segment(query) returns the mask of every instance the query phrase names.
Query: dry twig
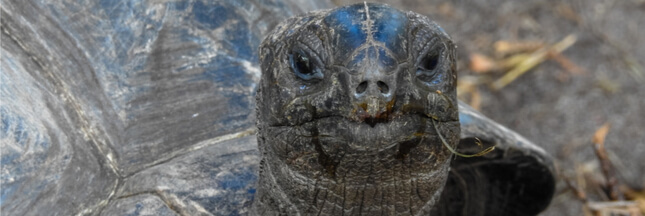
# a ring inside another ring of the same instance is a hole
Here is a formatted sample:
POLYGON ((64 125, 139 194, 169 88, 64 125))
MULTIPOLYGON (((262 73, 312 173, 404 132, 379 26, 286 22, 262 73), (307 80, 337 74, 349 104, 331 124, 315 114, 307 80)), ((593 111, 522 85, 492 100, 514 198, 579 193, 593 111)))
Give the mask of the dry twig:
POLYGON ((624 199, 618 187, 618 181, 615 175, 615 171, 613 169, 609 160, 608 155, 605 149, 604 144, 605 138, 608 132, 610 127, 608 123, 606 123, 598 129, 594 134, 592 142, 593 142, 596 155, 600 163, 603 174, 606 180, 604 187, 605 191, 612 201, 624 199))

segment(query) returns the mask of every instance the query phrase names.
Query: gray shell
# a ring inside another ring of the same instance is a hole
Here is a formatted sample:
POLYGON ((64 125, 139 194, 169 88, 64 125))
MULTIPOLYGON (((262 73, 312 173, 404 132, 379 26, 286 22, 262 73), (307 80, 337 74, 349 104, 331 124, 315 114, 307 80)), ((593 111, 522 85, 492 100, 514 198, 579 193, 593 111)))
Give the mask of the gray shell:
MULTIPOLYGON (((8 215, 246 215, 254 195, 259 161, 255 133, 255 92, 259 77, 257 47, 263 36, 280 21, 304 11, 329 7, 330 3, 266 1, 125 1, 6 1, 2 2, 2 63, 0 69, 0 110, 1 184, 0 205, 2 213, 8 215)), ((552 160, 544 151, 517 134, 495 123, 460 102, 461 151, 467 151, 476 136, 485 143, 497 145, 497 150, 480 158, 455 158, 442 201, 445 208, 435 210, 446 215, 506 214, 515 215, 538 213, 548 205, 554 189, 554 168, 552 160)))

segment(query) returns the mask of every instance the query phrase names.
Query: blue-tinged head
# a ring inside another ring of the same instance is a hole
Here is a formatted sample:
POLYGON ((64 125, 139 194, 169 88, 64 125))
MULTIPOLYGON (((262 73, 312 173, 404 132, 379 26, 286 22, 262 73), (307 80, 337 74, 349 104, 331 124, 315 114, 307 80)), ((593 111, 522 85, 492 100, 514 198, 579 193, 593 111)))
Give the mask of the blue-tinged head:
POLYGON ((402 60, 406 58, 406 53, 405 46, 407 42, 405 35, 406 33, 407 18, 406 14, 394 8, 381 4, 365 3, 346 6, 332 11, 323 19, 328 28, 333 31, 333 35, 332 44, 338 48, 335 53, 335 57, 346 65, 362 61, 367 57, 374 59, 378 59, 379 64, 394 63, 402 60), (372 46, 373 51, 369 51, 372 46), (377 55, 369 55, 373 53, 377 55))
MULTIPOLYGON (((447 34, 428 18, 412 12, 404 12, 384 4, 360 3, 323 11, 312 12, 285 21, 271 33, 263 43, 260 52, 264 80, 273 80, 265 82, 267 89, 274 85, 283 87, 277 99, 285 98, 285 101, 276 101, 270 110, 292 109, 283 105, 288 104, 297 112, 311 111, 309 105, 301 105, 309 108, 295 107, 295 103, 287 99, 319 94, 337 94, 338 98, 322 100, 313 100, 324 102, 326 109, 337 108, 332 100, 342 101, 345 110, 358 121, 369 121, 376 122, 378 118, 390 118, 397 109, 402 112, 434 113, 427 115, 436 118, 440 117, 447 121, 457 119, 452 102, 444 102, 440 105, 434 104, 426 110, 419 110, 428 103, 433 103, 442 98, 451 98, 456 95, 454 88, 456 82, 455 47, 447 34)), ((305 121, 301 119, 287 119, 280 121, 305 121)), ((310 116, 318 116, 320 109, 310 116)), ((284 115, 293 117, 292 113, 284 115)))
MULTIPOLYGON (((316 194, 319 188, 310 186, 316 182, 330 182, 330 188, 343 188, 343 194, 356 194, 365 191, 390 191, 393 183, 385 180, 405 169, 405 176, 395 177, 407 182, 411 176, 426 176, 431 173, 432 178, 414 178, 418 185, 435 185, 446 180, 451 153, 441 143, 456 147, 458 141, 459 127, 456 93, 455 46, 446 34, 428 18, 412 12, 403 12, 383 4, 362 3, 329 10, 312 12, 287 20, 267 36, 260 49, 262 76, 257 95, 258 143, 264 162, 259 178, 259 186, 254 206, 264 212, 272 212, 275 207, 270 200, 285 197, 296 200, 293 214, 313 214, 319 212, 344 212, 348 214, 381 214, 380 196, 368 196, 376 199, 345 197, 342 205, 323 206, 308 194, 316 194), (271 197, 270 188, 288 188, 282 197, 271 197), (437 130, 441 131, 444 141, 439 140, 437 130)), ((437 200, 441 190, 432 187, 395 189, 420 191, 425 196, 416 196, 408 209, 411 214, 422 214, 421 209, 430 209, 431 200, 437 200)), ((391 200, 411 198, 406 196, 391 200)))

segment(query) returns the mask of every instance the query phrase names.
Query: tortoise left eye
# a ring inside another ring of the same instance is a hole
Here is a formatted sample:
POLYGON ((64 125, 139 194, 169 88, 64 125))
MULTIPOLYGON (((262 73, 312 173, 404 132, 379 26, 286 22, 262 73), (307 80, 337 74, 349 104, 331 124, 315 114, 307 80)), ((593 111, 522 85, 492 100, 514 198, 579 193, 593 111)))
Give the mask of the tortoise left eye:
POLYGON ((419 61, 417 70, 416 75, 417 79, 427 84, 435 85, 441 83, 442 79, 441 71, 438 68, 440 64, 441 56, 441 51, 433 51, 429 53, 419 61))
POLYGON ((428 55, 424 58, 422 60, 420 63, 419 68, 423 70, 429 71, 434 70, 437 66, 439 62, 439 57, 440 57, 438 52, 432 52, 432 53, 428 55))

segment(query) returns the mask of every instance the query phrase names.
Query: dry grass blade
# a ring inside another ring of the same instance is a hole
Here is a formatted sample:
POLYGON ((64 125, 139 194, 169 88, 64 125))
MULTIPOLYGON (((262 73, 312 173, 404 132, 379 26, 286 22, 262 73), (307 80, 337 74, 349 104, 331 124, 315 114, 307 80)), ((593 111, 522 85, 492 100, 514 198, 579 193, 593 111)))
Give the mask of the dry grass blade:
POLYGON ((504 87, 513 81, 526 72, 538 65, 544 61, 548 58, 548 54, 552 52, 560 53, 568 48, 575 43, 577 39, 575 35, 569 35, 562 40, 549 48, 543 48, 536 51, 526 57, 511 70, 499 79, 492 83, 491 86, 494 90, 498 90, 504 87))
POLYGON ((571 179, 565 178, 564 179, 565 183, 566 183, 568 188, 572 191, 573 191, 576 197, 583 202, 586 202, 587 200, 587 196, 584 190, 581 189, 575 185, 574 184, 571 179))
MULTIPOLYGON (((437 122, 433 119, 432 121, 435 129, 439 137, 442 142, 447 148, 450 151, 454 154, 459 156, 462 157, 468 158, 469 157, 475 157, 482 156, 494 150, 496 146, 492 146, 481 151, 475 154, 463 154, 458 152, 449 145, 445 140, 439 130, 437 126, 437 122)), ((482 146, 481 140, 477 139, 478 143, 477 144, 478 146, 482 146)))
POLYGON ((498 63, 494 60, 480 53, 473 53, 471 54, 470 55, 470 60, 469 69, 474 72, 477 73, 487 73, 499 69, 498 63))
POLYGON ((549 55, 550 58, 553 59, 561 65, 564 69, 573 74, 582 74, 586 71, 574 63, 566 57, 565 56, 558 52, 550 52, 549 55))
POLYGON ((540 41, 520 41, 516 42, 506 41, 501 40, 494 43, 495 52, 497 56, 504 56, 510 54, 528 52, 532 52, 544 47, 544 42, 540 41))

